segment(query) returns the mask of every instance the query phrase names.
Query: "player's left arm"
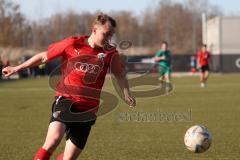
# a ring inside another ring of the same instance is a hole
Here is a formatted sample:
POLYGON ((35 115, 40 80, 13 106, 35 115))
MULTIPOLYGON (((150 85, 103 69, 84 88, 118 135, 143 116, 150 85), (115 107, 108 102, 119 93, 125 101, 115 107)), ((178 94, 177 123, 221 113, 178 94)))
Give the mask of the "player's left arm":
POLYGON ((111 68, 111 74, 112 72, 115 78, 116 78, 119 85, 123 94, 124 94, 124 98, 127 103, 128 103, 130 107, 134 107, 136 106, 136 102, 135 97, 132 96, 130 90, 129 91, 129 86, 128 81, 126 77, 126 73, 123 62, 122 61, 119 54, 115 54, 113 58, 112 57, 111 68))
POLYGON ((197 57, 197 69, 200 69, 201 68, 200 57, 201 59, 201 54, 202 53, 198 52, 197 57))

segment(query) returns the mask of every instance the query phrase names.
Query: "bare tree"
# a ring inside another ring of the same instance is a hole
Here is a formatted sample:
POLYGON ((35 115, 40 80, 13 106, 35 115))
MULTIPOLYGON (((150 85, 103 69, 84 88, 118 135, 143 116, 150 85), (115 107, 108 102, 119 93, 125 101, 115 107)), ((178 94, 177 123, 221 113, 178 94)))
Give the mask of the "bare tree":
MULTIPOLYGON (((148 6, 139 16, 130 11, 116 11, 108 13, 117 20, 118 26, 116 36, 118 40, 131 40, 135 47, 143 47, 152 49, 153 53, 158 48, 161 41, 168 41, 173 52, 178 54, 195 53, 202 41, 202 26, 201 15, 204 11, 210 17, 222 15, 221 9, 217 6, 212 5, 206 0, 186 0, 182 3, 172 0, 161 0, 155 5, 148 6)), ((69 36, 85 35, 90 33, 92 22, 97 12, 95 13, 86 12, 76 13, 72 11, 61 13, 57 13, 51 17, 34 22, 28 22, 20 12, 20 6, 9 0, 0 0, 0 46, 26 47, 36 49, 45 49, 51 43, 69 36)))

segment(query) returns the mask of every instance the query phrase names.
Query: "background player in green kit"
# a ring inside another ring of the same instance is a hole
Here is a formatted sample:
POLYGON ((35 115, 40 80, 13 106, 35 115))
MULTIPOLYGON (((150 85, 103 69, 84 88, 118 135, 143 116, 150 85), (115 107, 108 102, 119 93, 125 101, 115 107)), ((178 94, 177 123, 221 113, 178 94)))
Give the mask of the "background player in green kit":
MULTIPOLYGON (((164 42, 161 43, 161 49, 157 52, 155 57, 154 59, 157 64, 158 62, 159 67, 157 68, 159 68, 159 72, 161 77, 160 76, 161 80, 167 81, 166 82, 166 84, 170 84, 171 80, 171 53, 169 49, 168 48, 168 43, 164 41, 164 42)), ((167 86, 168 88, 168 85, 167 86)))

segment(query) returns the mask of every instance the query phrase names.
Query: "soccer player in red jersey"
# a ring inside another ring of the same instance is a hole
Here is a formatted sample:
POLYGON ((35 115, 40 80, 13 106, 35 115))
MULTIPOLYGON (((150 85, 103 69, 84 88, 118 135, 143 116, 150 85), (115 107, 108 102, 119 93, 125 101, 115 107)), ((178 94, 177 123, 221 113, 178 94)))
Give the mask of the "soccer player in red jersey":
POLYGON ((27 61, 17 66, 13 67, 10 66, 3 69, 3 74, 7 77, 23 69, 45 63, 59 57, 62 57, 61 76, 56 88, 56 96, 52 107, 53 113, 51 117, 45 142, 35 155, 34 160, 49 160, 52 154, 60 142, 66 132, 66 143, 64 152, 58 156, 57 160, 75 160, 84 148, 85 145, 92 126, 96 121, 96 117, 95 113, 98 111, 100 93, 108 70, 109 68, 116 78, 126 101, 132 108, 136 106, 135 98, 131 96, 127 80, 125 76, 125 72, 123 64, 115 47, 112 46, 108 43, 115 31, 116 25, 116 21, 110 16, 100 13, 102 14, 97 15, 92 27, 92 31, 91 36, 71 37, 55 43, 49 46, 47 51, 37 54, 27 61), (60 118, 61 112, 62 111, 54 112, 56 108, 66 108, 70 102, 71 111, 75 113, 87 113, 91 118, 78 121, 66 121, 60 118))
POLYGON ((206 85, 209 75, 209 66, 210 54, 207 50, 207 45, 203 44, 201 49, 202 50, 198 52, 198 68, 199 68, 201 72, 200 79, 201 83, 201 87, 206 87, 206 85))

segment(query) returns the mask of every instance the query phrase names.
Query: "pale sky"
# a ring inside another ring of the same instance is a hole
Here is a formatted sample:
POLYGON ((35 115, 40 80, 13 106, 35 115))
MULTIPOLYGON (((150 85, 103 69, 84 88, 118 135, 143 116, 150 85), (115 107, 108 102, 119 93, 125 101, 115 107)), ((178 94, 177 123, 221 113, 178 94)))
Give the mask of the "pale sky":
MULTIPOLYGON (((21 10, 28 19, 35 20, 48 17, 55 13, 60 12, 65 12, 69 10, 73 10, 73 11, 78 13, 82 11, 88 11, 93 12, 97 10, 102 10, 100 11, 106 12, 114 10, 114 11, 123 10, 130 10, 136 13, 137 14, 141 14, 144 9, 149 6, 154 6, 157 4, 158 0, 13 0, 21 5, 21 10)), ((236 14, 240 15, 240 1, 238 0, 209 0, 210 4, 212 4, 220 6, 226 14, 236 14)), ((182 2, 185 0, 176 0, 182 2)))

